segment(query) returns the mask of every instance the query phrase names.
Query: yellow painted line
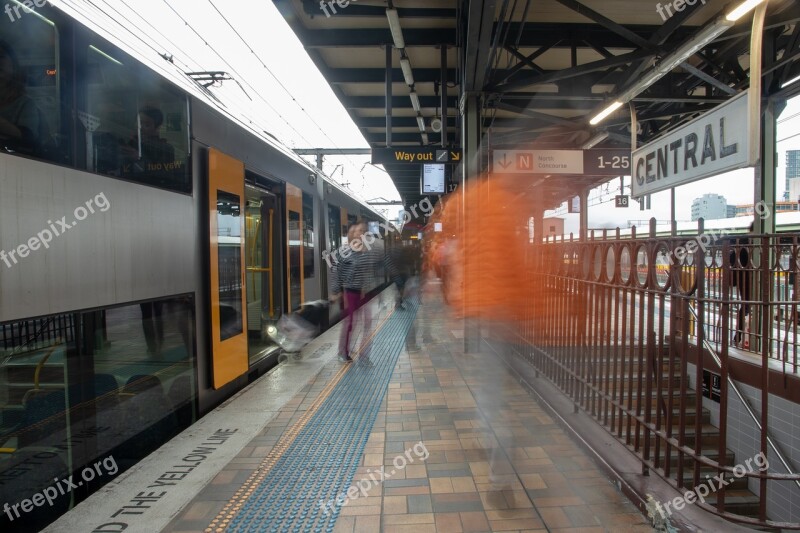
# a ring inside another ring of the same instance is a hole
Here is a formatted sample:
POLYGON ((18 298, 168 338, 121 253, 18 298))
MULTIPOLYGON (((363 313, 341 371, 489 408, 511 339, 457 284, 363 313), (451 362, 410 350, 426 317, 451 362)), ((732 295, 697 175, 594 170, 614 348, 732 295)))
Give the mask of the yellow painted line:
MULTIPOLYGON (((289 447, 290 447, 300 432, 318 410, 342 378, 353 364, 348 364, 340 368, 323 389, 304 415, 293 425, 283 433, 278 442, 255 470, 235 493, 231 499, 212 521, 203 533, 223 533, 249 498, 289 447)), ((361 351, 373 338, 395 311, 394 310, 385 316, 356 350, 354 359, 358 357, 361 351)))

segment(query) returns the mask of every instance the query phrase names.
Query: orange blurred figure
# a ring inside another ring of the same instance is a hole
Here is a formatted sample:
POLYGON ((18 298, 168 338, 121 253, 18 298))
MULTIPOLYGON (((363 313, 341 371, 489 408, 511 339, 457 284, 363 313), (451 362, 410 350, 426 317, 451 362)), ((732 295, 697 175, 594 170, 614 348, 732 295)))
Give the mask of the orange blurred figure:
POLYGON ((433 235, 437 251, 438 271, 442 273, 446 299, 457 316, 472 317, 479 316, 507 321, 522 319, 525 306, 534 293, 533 276, 526 275, 526 251, 531 248, 526 223, 532 212, 530 199, 521 194, 514 182, 504 182, 493 177, 490 189, 484 180, 475 180, 464 189, 463 204, 461 194, 455 193, 445 199, 441 210, 437 210, 433 220, 442 223, 442 232, 433 235), (466 228, 462 227, 462 205, 466 208, 466 228))

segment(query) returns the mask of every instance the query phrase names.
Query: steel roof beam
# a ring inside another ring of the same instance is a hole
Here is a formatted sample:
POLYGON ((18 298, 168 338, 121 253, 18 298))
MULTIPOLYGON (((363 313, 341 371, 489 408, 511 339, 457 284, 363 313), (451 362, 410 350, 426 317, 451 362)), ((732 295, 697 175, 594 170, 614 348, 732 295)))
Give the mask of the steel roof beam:
MULTIPOLYGON (((524 26, 517 22, 510 23, 509 33, 522 30, 519 45, 514 48, 536 48, 544 46, 560 48, 569 48, 575 46, 579 48, 590 48, 594 47, 631 49, 636 47, 627 39, 595 24, 575 23, 534 23, 528 22, 524 26)), ((388 27, 379 25, 385 22, 385 15, 382 15, 383 21, 375 28, 310 30, 303 28, 299 35, 306 49, 347 47, 365 47, 374 48, 393 43, 392 37, 388 27)), ((454 47, 456 39, 456 30, 451 27, 434 28, 403 29, 404 40, 407 47, 437 47, 443 43, 454 47)), ((643 39, 656 33, 662 26, 640 25, 627 25, 626 28, 643 39)), ((693 33, 693 28, 684 26, 678 29, 678 34, 683 38, 693 33)))
POLYGON ((586 17, 616 34, 631 42, 633 44, 640 48, 647 49, 653 47, 648 40, 625 27, 613 21, 575 0, 555 0, 559 3, 581 15, 586 17))
MULTIPOLYGON (((357 17, 361 18, 368 17, 381 18, 385 20, 386 15, 384 6, 379 6, 359 5, 355 0, 351 0, 351 3, 345 8, 338 9, 334 17, 357 17)), ((456 9, 436 8, 397 8, 400 18, 422 18, 426 19, 435 18, 455 19, 457 14, 456 9)), ((319 0, 302 0, 303 9, 306 14, 312 16, 321 16, 325 14, 320 8, 319 0)))
MULTIPOLYGON (((385 83, 386 79, 386 68, 327 68, 324 74, 327 81, 331 84, 358 83, 385 83)), ((430 83, 441 80, 441 70, 438 68, 413 68, 413 75, 415 83, 430 83)), ((396 83, 406 83, 402 70, 398 68, 392 68, 392 81, 396 83)), ((452 83, 456 82, 456 73, 455 69, 447 69, 448 83, 452 83)))
POLYGON ((493 90, 500 92, 512 91, 516 89, 536 84, 540 84, 551 83, 555 81, 567 79, 610 68, 629 64, 652 55, 650 51, 639 50, 629 53, 616 56, 610 59, 604 59, 584 64, 576 67, 553 71, 543 74, 534 75, 528 74, 515 76, 507 82, 493 87, 493 90))
MULTIPOLYGON (((350 109, 385 109, 385 96, 375 96, 344 96, 339 99, 345 108, 350 109)), ((392 107, 394 110, 406 108, 407 109, 412 109, 412 105, 408 96, 392 96, 392 107)), ((437 108, 440 104, 440 98, 435 96, 419 96, 420 102, 422 108, 437 108)), ((457 96, 448 97, 448 108, 457 108, 458 104, 457 96)))

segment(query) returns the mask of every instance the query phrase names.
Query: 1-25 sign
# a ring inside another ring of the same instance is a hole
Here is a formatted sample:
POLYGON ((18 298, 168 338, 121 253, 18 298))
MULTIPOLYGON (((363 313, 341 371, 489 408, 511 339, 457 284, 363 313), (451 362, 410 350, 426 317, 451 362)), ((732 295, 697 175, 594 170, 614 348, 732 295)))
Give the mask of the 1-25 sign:
POLYGON ((630 170, 630 156, 612 156, 608 162, 605 157, 606 156, 601 155, 597 157, 598 165, 598 169, 603 169, 608 168, 624 170, 630 170))
POLYGON ((584 155, 584 174, 587 175, 611 176, 630 175, 631 167, 631 154, 630 150, 622 149, 588 149, 583 151, 584 155))

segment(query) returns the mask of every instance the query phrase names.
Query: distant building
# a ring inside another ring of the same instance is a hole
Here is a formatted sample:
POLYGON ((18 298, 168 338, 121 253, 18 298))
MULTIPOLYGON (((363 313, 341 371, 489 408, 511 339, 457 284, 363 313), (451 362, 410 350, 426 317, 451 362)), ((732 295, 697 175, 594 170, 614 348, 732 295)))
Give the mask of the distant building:
POLYGON ((737 216, 737 206, 735 205, 727 205, 727 217, 725 218, 733 218, 737 216))
POLYGON ((790 180, 800 178, 800 150, 788 150, 786 160, 786 191, 790 191, 790 180))
POLYGON ((708 193, 700 197, 693 200, 691 210, 691 220, 695 221, 702 217, 705 220, 722 219, 728 217, 727 201, 724 197, 718 194, 708 193))

